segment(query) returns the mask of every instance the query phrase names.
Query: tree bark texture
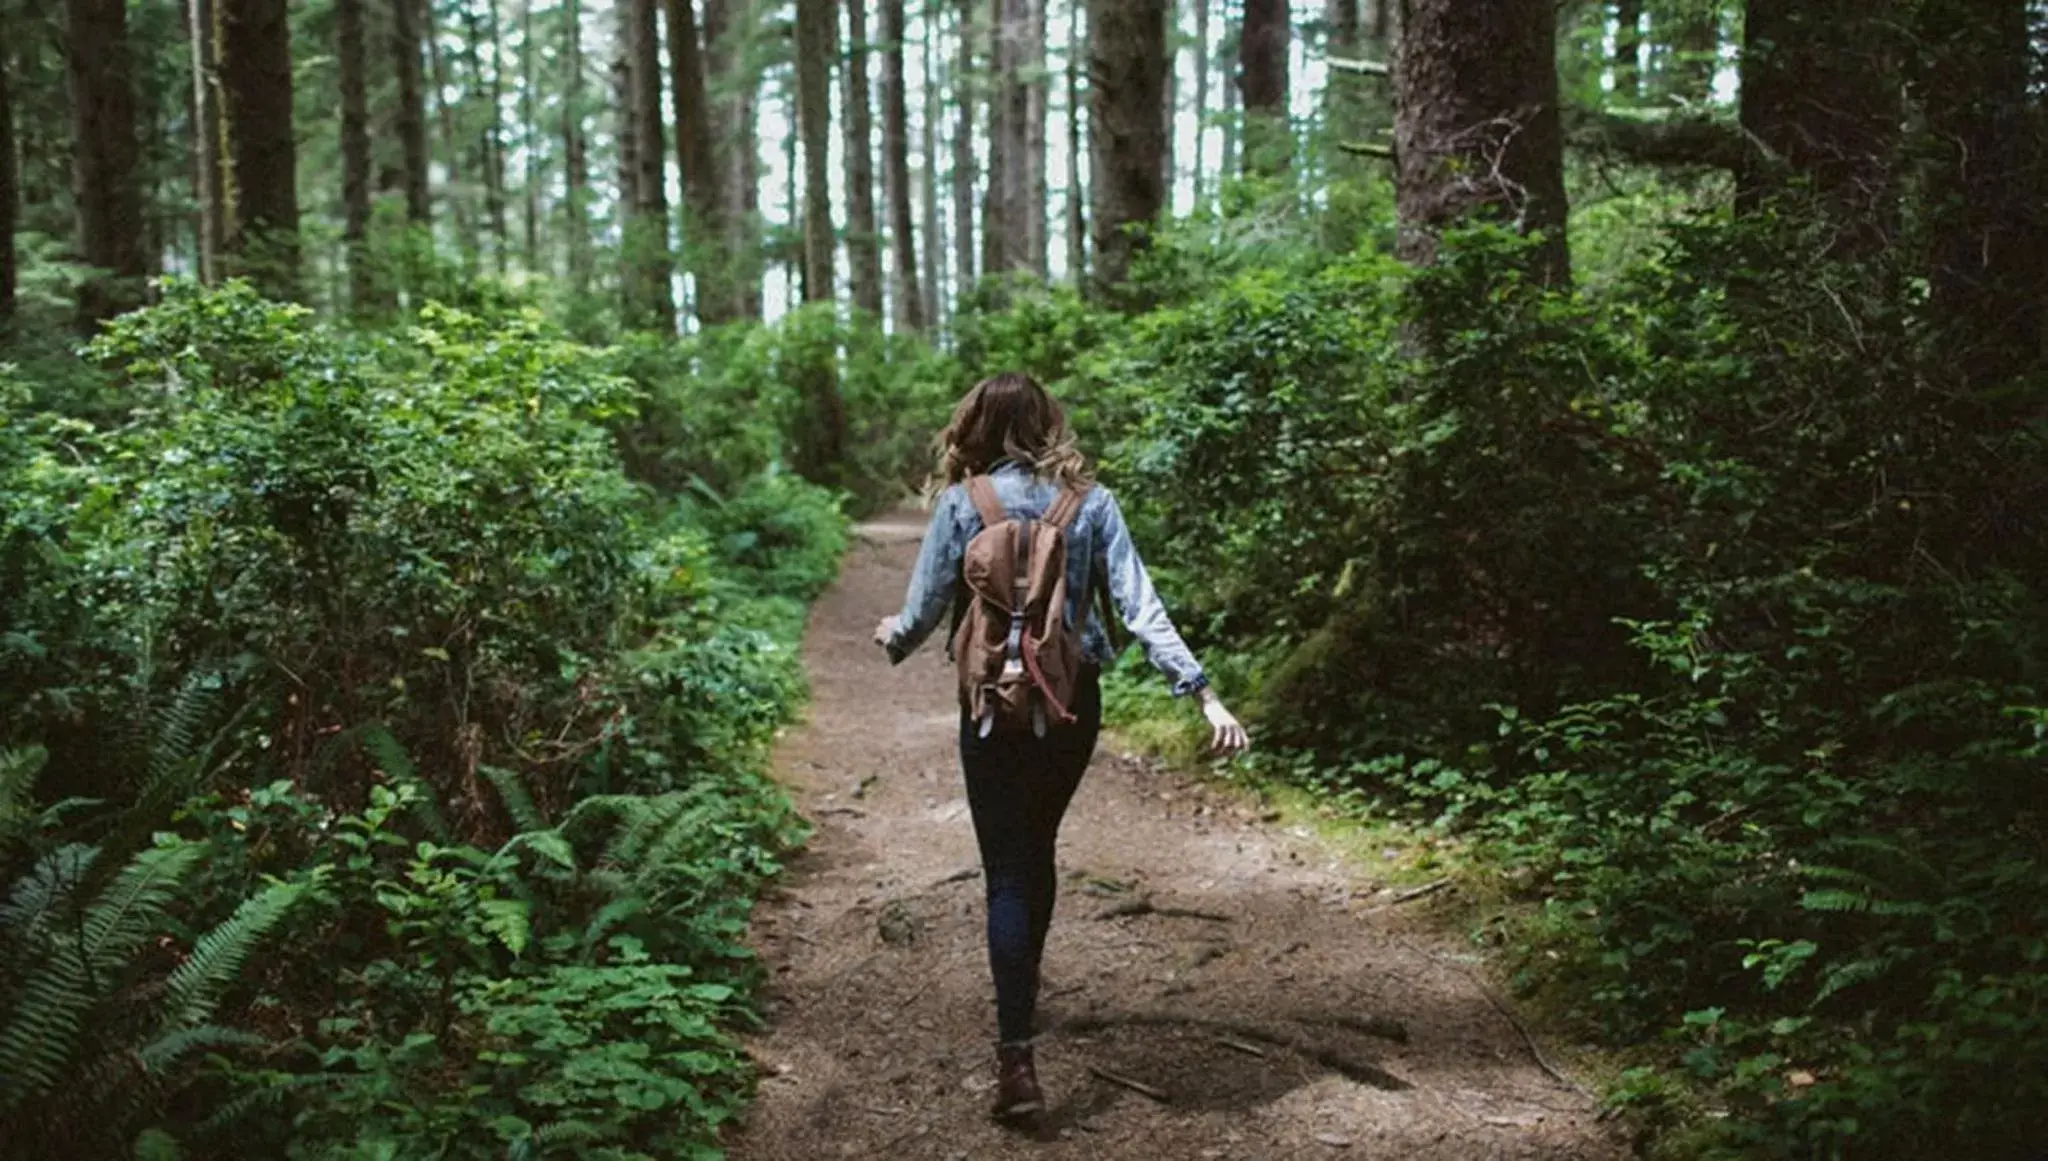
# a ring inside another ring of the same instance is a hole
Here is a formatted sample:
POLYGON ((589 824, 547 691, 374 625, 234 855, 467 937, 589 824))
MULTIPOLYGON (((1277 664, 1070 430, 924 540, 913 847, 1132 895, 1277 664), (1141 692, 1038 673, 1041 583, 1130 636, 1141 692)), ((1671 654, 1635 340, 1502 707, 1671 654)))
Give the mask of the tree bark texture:
POLYGON ((1749 0, 1741 75, 1741 125, 1779 163, 1755 165, 1738 183, 1738 207, 1749 207, 1781 189, 1781 175, 1789 172, 1809 179, 1817 207, 1842 224, 1838 254, 1875 253, 1896 238, 1898 216, 1897 167, 1902 109, 1899 77, 1900 47, 1893 0, 1749 0))
POLYGON ((193 92, 191 113, 194 125, 194 196, 197 203, 196 226, 197 251, 196 262, 201 283, 211 285, 218 281, 220 256, 227 230, 227 192, 224 187, 225 135, 222 122, 218 69, 218 15, 214 0, 189 0, 186 11, 193 92))
POLYGON ((1205 143, 1210 120, 1211 78, 1211 56, 1212 10, 1215 0, 1194 0, 1196 23, 1193 67, 1195 80, 1194 109, 1197 130, 1195 153, 1191 163, 1194 206, 1198 211, 1206 205, 1207 191, 1206 155, 1205 143))
POLYGON ((539 93, 536 63, 539 52, 534 17, 534 0, 521 0, 520 18, 521 40, 519 63, 521 82, 520 95, 521 145, 526 158, 523 180, 523 250, 526 270, 538 272, 541 268, 540 245, 540 192, 542 188, 545 156, 538 121, 539 93))
MULTIPOLYGON (((14 114, 11 97, 12 52, 0 51, 0 337, 4 337, 15 313, 17 277, 15 253, 15 236, 18 218, 18 185, 15 156, 14 114)), ((0 43, 13 43, 7 15, 0 12, 0 43)))
POLYGON ((721 182, 720 220, 724 231, 723 257, 728 264, 727 281, 735 317, 759 319, 763 313, 758 226, 759 211, 757 141, 759 74, 745 59, 745 49, 758 22, 752 0, 703 0, 703 35, 709 61, 707 87, 713 89, 712 106, 713 146, 721 182))
POLYGON ((590 250, 589 199, 589 172, 583 108, 584 56, 582 47, 580 0, 566 0, 563 6, 564 26, 562 97, 560 124, 564 163, 564 207, 567 258, 570 286, 578 295, 588 292, 592 274, 590 250))
POLYGON ((1416 265, 1432 262, 1439 232, 1474 217, 1498 217, 1525 232, 1541 231, 1545 240, 1537 260, 1537 276, 1561 286, 1569 277, 1561 126, 1555 58, 1555 10, 1551 0, 1408 0, 1395 65, 1398 253, 1416 265))
POLYGON ((1021 72, 1028 26, 1025 0, 993 0, 998 15, 992 30, 992 68, 993 92, 989 107, 990 164, 984 226, 984 266, 988 273, 1029 270, 1031 265, 1026 222, 1027 210, 1028 169, 1025 158, 1028 138, 1029 96, 1021 72))
POLYGON ((923 12, 921 46, 924 84, 920 132, 922 151, 920 190, 923 218, 923 243, 921 249, 924 326, 936 332, 943 326, 942 255, 944 251, 939 188, 940 160, 938 127, 942 121, 946 88, 937 47, 938 10, 935 4, 926 4, 923 12))
POLYGON ((684 265, 696 275, 697 313, 702 324, 714 325, 738 318, 744 309, 734 290, 730 260, 726 250, 727 231, 723 219, 725 186, 714 141, 704 54, 693 0, 667 0, 667 27, 677 156, 681 173, 685 210, 683 237, 684 265))
POLYGON ((897 329, 912 332, 923 330, 925 313, 916 246, 909 160, 909 123, 904 54, 906 26, 903 0, 881 0, 881 33, 884 55, 883 98, 884 186, 888 215, 894 279, 894 316, 897 329))
POLYGON ((484 98, 483 124, 479 131, 479 167, 483 175, 485 211, 493 238, 494 265, 501 278, 508 272, 510 242, 505 181, 506 170, 502 121, 502 44, 500 39, 497 0, 487 0, 480 20, 475 4, 464 4, 467 53, 473 87, 482 91, 484 98), (490 47, 490 68, 487 76, 482 65, 482 48, 490 47))
POLYGON ((804 251, 803 296, 805 302, 829 301, 834 295, 834 226, 832 216, 829 165, 830 121, 830 68, 836 54, 837 34, 833 0, 796 0, 797 91, 798 123, 803 145, 804 177, 803 224, 804 251))
POLYGON ((845 0, 849 44, 842 58, 842 120, 847 212, 846 242, 854 305, 879 320, 883 310, 881 244, 875 202, 873 119, 868 69, 869 49, 866 14, 868 0, 845 0))
POLYGON ((81 289, 80 316, 87 326, 140 304, 147 267, 144 247, 134 78, 128 43, 125 0, 68 0, 66 7, 66 52, 73 123, 73 191, 82 260, 96 270, 81 289))
MULTIPOLYGON (((1068 47, 1066 66, 1067 146, 1066 235, 1068 277, 1077 288, 1087 286, 1088 262, 1087 214, 1085 209, 1084 152, 1082 64, 1087 52, 1081 20, 1083 4, 1074 3, 1069 6, 1068 47)), ((1207 0, 1202 0, 1206 12, 1207 0)))
POLYGON ((1166 6, 1164 0, 1089 0, 1093 234, 1095 243, 1093 283, 1100 297, 1136 306, 1118 292, 1130 273, 1132 261, 1165 204, 1165 126, 1162 114, 1166 53, 1166 6))
POLYGON ((232 164, 235 214, 229 248, 236 256, 241 270, 271 297, 290 299, 298 294, 300 248, 296 177, 296 144, 293 131, 293 77, 288 14, 285 0, 219 0, 223 14, 220 59, 232 164))
POLYGON ((1049 278, 1048 182, 1047 175, 1047 135, 1050 87, 1046 68, 1047 0, 1025 0, 1025 26, 1020 67, 1026 94, 1023 146, 1023 180, 1021 209, 1024 245, 1029 266, 1041 281, 1049 278))
POLYGON ((368 246, 371 211, 371 145, 368 121, 367 65, 364 0, 336 0, 336 35, 341 104, 340 130, 343 167, 344 243, 347 255, 351 308, 359 314, 367 313, 375 305, 376 281, 368 246))
POLYGON ((1289 0, 1245 0, 1239 48, 1240 58, 1239 83, 1245 118, 1245 172, 1272 175, 1284 172, 1290 164, 1292 145, 1289 117, 1291 26, 1289 0))
POLYGON ((972 288, 976 280, 976 228, 974 212, 974 190, 979 174, 973 143, 976 86, 974 75, 975 55, 974 0, 959 0, 955 39, 957 50, 953 80, 956 91, 956 119, 954 127, 952 169, 953 237, 955 249, 955 297, 972 288))
POLYGON ((392 43, 397 95, 396 125, 403 159, 404 185, 408 221, 416 225, 427 225, 431 222, 430 165, 422 84, 420 13, 416 0, 393 0, 392 43))
POLYGON ((657 0, 629 0, 627 53, 633 140, 633 211, 625 238, 626 260, 633 286, 629 301, 629 326, 659 333, 674 333, 675 311, 671 283, 672 267, 668 245, 669 218, 657 0))
POLYGON ((2048 177, 2048 127, 2029 99, 2029 5, 2027 0, 1930 0, 1919 13, 1919 58, 1910 75, 1926 121, 1919 145, 1930 289, 1928 313, 1948 361, 1972 386, 1989 389, 2040 367, 2048 351, 2048 216, 2039 194, 2048 177))

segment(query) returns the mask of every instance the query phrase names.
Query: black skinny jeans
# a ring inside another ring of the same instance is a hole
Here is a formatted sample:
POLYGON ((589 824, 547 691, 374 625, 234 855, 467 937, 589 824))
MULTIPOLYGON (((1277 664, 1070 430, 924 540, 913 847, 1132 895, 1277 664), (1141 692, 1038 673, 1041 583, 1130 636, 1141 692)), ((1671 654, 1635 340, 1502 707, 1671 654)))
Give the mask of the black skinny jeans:
POLYGON ((999 1036, 1004 1043, 1030 1040, 1039 984, 1039 969, 1056 897, 1055 845, 1061 821, 1094 751, 1101 722, 1099 675, 1093 666, 1085 668, 1072 711, 1078 720, 1069 726, 1048 728, 1046 735, 1001 733, 979 738, 975 723, 962 714, 960 748, 966 786, 986 881, 988 947, 996 992, 999 1036))

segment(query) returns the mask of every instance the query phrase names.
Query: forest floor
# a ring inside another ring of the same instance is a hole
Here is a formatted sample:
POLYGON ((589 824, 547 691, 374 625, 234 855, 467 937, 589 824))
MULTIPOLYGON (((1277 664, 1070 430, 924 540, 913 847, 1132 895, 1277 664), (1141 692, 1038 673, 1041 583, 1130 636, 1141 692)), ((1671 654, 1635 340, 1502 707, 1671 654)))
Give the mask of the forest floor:
POLYGON ((751 937, 770 970, 765 1026, 747 1045, 765 1072, 756 1103, 730 1140, 737 1161, 811 1161, 841 1157, 961 1159, 1094 1158, 1171 1161, 1365 1157, 1603 1161, 1628 1156, 1583 1090, 1559 1080, 1481 982, 1469 951, 1302 827, 1283 827, 1244 794, 1128 756, 1107 736, 1066 820, 1061 846, 1061 898, 1047 952, 1038 1059, 1051 1110, 1033 1134, 991 1124, 993 1005, 983 937, 982 883, 956 757, 952 671, 931 647, 893 672, 869 637, 877 620, 898 608, 923 525, 909 512, 862 527, 841 578, 815 608, 804 650, 814 692, 808 720, 783 740, 776 767, 818 833, 757 910, 751 937))

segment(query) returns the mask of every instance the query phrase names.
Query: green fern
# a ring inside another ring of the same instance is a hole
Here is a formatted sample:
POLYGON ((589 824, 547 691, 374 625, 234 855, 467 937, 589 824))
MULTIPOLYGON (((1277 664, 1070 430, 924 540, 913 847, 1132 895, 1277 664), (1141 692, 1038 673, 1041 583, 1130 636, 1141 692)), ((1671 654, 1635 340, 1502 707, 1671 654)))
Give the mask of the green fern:
POLYGON ((451 841, 452 831, 440 810, 436 794, 421 776, 402 745, 388 730, 382 727, 366 727, 360 733, 361 744, 379 768, 394 784, 413 787, 411 812, 415 820, 436 840, 443 843, 451 841))
POLYGON ((39 746, 20 749, 0 749, 0 854, 25 837, 36 814, 33 808, 33 792, 37 779, 48 760, 48 752, 39 746))
POLYGON ((257 944, 276 926, 305 895, 312 883, 273 883, 243 902, 230 917, 198 939, 190 956, 174 971, 167 982, 163 1008, 165 1025, 173 1030, 196 1027, 211 1017, 221 992, 234 981, 257 944))
POLYGON ((517 773, 504 768, 490 765, 479 765, 478 769, 495 787, 511 819, 521 831, 534 832, 548 830, 549 823, 536 806, 517 773))

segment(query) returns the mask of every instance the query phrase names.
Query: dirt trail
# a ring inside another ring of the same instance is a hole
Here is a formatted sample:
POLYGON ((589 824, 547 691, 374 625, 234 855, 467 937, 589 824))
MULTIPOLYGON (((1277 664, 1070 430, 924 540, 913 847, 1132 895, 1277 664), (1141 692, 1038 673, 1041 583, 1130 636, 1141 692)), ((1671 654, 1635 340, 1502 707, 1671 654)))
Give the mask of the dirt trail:
POLYGON ((932 650, 891 671, 868 637, 876 620, 897 608, 922 527, 913 513, 864 527, 840 580, 815 610, 805 650, 816 697, 808 721, 782 743, 777 765, 819 833, 757 913, 753 937, 771 968, 767 1026, 748 1046, 768 1071, 755 1106, 731 1141, 737 1161, 814 1161, 838 1157, 973 1159, 1003 1158, 1279 1161, 1286 1158, 1523 1159, 1602 1161, 1627 1155, 1597 1124, 1590 1100, 1548 1074, 1459 961, 1460 948, 1395 910, 1367 911, 1385 899, 1312 838, 1263 823, 1245 803, 1128 759, 1106 738, 1062 831, 1060 905, 1047 952, 1038 1059, 1052 1108, 1045 1129, 1028 1138, 987 1121, 994 1014, 982 933, 982 886, 955 753, 951 672, 932 650), (1146 899, 1157 911, 1103 917, 1146 899))

